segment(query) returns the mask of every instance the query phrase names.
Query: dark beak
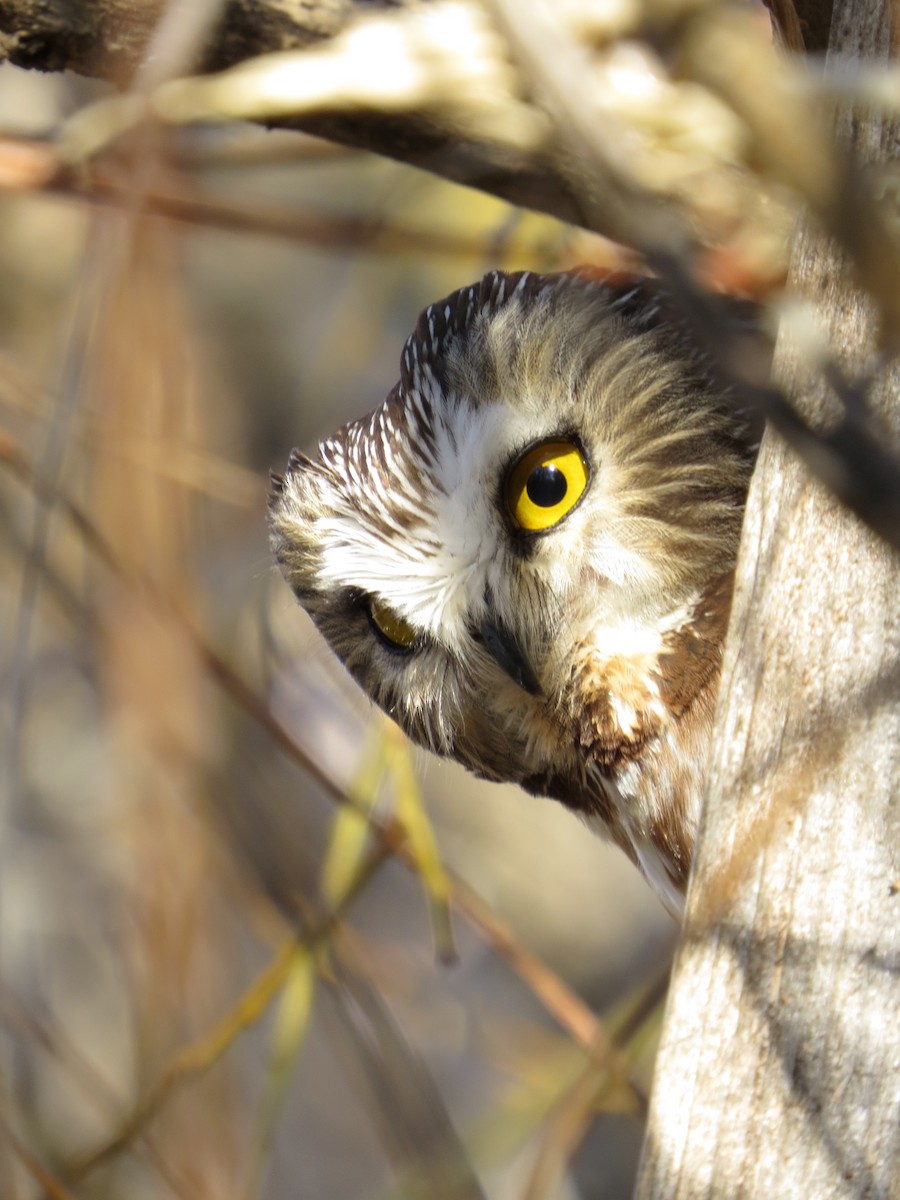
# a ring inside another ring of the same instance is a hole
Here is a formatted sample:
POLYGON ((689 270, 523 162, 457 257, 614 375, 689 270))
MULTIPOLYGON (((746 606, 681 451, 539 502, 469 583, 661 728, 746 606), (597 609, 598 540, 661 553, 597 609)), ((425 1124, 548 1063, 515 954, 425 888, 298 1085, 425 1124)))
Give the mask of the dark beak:
POLYGON ((495 623, 486 618, 480 626, 480 633, 486 648, 494 660, 513 681, 531 695, 537 696, 541 695, 541 689, 533 670, 510 634, 495 623))

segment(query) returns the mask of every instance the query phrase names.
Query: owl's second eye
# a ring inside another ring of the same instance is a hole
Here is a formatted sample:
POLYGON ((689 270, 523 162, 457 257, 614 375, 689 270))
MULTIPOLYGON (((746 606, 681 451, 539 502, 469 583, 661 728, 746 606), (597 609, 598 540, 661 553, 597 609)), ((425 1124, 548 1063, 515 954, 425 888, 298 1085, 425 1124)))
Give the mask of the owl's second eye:
POLYGON ((546 530, 558 524, 574 507, 586 489, 589 478, 589 468, 580 447, 573 441, 554 440, 541 443, 528 449, 512 467, 505 484, 505 500, 512 520, 519 529, 529 532, 546 530))
POLYGON ((419 632, 410 624, 377 599, 373 598, 368 601, 368 613, 369 621, 380 641, 392 650, 407 653, 411 652, 419 639, 419 632))

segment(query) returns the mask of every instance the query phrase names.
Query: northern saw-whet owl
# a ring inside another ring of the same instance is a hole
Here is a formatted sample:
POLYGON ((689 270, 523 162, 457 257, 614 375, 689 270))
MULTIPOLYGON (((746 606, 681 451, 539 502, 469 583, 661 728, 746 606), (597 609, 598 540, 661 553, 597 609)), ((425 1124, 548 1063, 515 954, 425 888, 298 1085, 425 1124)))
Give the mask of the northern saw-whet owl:
POLYGON ((528 792, 556 798, 622 846, 675 916, 681 912, 702 795, 745 496, 755 452, 755 436, 679 322, 662 312, 657 284, 613 286, 572 275, 493 274, 425 309, 402 352, 400 380, 379 408, 324 439, 313 459, 294 450, 284 476, 272 475, 270 526, 275 557, 298 599, 359 685, 417 743, 491 780, 514 780, 528 792))

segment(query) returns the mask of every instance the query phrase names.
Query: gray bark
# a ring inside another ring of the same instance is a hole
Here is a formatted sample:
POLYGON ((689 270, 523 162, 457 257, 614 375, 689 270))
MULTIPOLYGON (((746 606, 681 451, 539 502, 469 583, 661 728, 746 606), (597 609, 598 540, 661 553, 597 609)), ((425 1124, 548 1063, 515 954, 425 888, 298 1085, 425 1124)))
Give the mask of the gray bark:
MULTIPOLYGON (((769 433, 751 489, 717 719, 716 748, 683 937, 675 965, 637 1194, 642 1198, 707 1197, 900 1197, 900 705, 900 561, 840 505, 775 434, 769 433)), ((834 246, 807 228, 796 240, 791 287, 817 303, 836 354, 850 375, 872 367, 876 336, 870 306, 850 281, 846 262, 834 246)), ((885 63, 891 54, 891 4, 838 0, 829 52, 855 53, 885 63)), ((837 406, 824 381, 810 374, 797 347, 780 339, 775 375, 811 420, 832 419, 837 406)), ((874 114, 842 114, 839 132, 865 161, 886 162, 900 151, 898 128, 874 114)), ((868 400, 888 440, 900 437, 897 366, 878 375, 868 400)))

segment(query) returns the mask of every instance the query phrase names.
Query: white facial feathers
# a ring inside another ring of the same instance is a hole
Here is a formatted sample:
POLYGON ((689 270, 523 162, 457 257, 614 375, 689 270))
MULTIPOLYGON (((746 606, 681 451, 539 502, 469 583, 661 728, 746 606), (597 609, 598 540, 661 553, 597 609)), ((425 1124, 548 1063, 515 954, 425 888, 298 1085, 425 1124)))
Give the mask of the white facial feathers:
POLYGON ((383 456, 387 472, 370 477, 369 486, 348 497, 344 478, 336 484, 330 476, 320 478, 322 513, 316 520, 316 531, 322 547, 318 570, 319 585, 359 589, 376 596, 405 619, 446 646, 458 645, 466 629, 482 620, 486 594, 501 597, 508 592, 510 556, 500 485, 511 458, 535 436, 534 426, 519 406, 502 401, 488 407, 472 404, 467 398, 447 397, 432 419, 430 444, 411 478, 409 460, 394 462, 388 448, 383 456), (369 499, 359 501, 363 490, 369 499))
MULTIPOLYGON (((302 485, 319 493, 298 504, 300 522, 314 520, 318 587, 354 589, 372 595, 448 649, 460 646, 467 628, 480 619, 488 593, 502 609, 521 607, 520 585, 526 576, 553 598, 552 609, 566 605, 588 575, 604 587, 613 620, 642 609, 651 619, 662 616, 682 565, 676 556, 657 553, 668 534, 669 514, 685 493, 684 471, 642 469, 647 461, 675 460, 709 415, 658 418, 679 386, 678 364, 662 364, 651 336, 639 327, 625 335, 621 317, 603 289, 572 278, 552 284, 531 275, 476 285, 425 311, 404 351, 401 385, 375 413, 324 442, 315 474, 302 485), (592 476, 584 500, 565 520, 525 548, 510 529, 501 491, 510 463, 531 444, 561 434, 578 436, 590 461, 592 476)), ((692 528, 682 520, 682 542, 706 538, 702 512, 692 528)))

